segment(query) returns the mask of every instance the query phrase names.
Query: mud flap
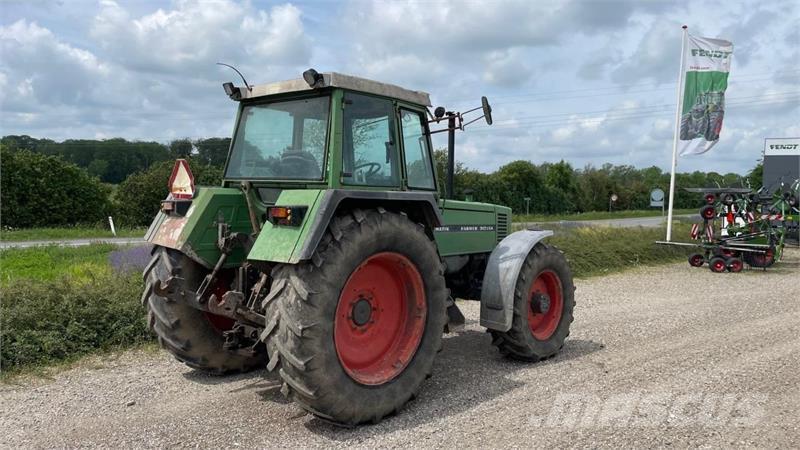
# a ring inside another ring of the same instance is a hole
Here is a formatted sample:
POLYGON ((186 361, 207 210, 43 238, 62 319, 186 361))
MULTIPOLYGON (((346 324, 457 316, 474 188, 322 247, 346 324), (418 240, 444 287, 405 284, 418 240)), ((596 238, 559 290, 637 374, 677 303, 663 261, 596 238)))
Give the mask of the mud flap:
POLYGON ((511 327, 512 322, 515 287, 519 273, 526 258, 535 245, 544 238, 554 235, 552 230, 522 230, 509 235, 501 241, 491 254, 484 275, 481 296, 480 323, 483 327, 504 332, 508 331, 511 327))

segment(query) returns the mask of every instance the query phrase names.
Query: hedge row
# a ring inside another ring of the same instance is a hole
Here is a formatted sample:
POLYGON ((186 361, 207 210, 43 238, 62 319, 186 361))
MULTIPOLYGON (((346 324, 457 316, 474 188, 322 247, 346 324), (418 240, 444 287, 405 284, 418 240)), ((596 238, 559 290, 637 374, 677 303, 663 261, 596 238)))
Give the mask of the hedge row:
POLYGON ((0 149, 0 187, 2 195, 0 199, 0 213, 3 225, 16 228, 36 227, 56 225, 98 223, 112 210, 109 198, 110 189, 95 178, 90 176, 85 170, 58 157, 34 153, 27 151, 8 151, 0 149))
MULTIPOLYGON (((121 183, 112 195, 112 189, 83 169, 58 157, 22 150, 10 150, 0 145, 0 219, 3 227, 20 228, 59 226, 94 225, 103 223, 109 215, 114 216, 116 224, 124 226, 147 226, 159 210, 160 203, 168 194, 167 184, 174 162, 162 161, 151 165, 148 169, 132 174, 121 183)), ((198 185, 219 185, 221 181, 222 167, 189 162, 198 185)))
POLYGON ((37 366, 70 359, 94 352, 128 347, 154 340, 148 329, 142 307, 139 303, 142 287, 141 277, 137 274, 122 276, 117 273, 108 272, 86 283, 63 278, 51 281, 21 279, 2 287, 2 303, 0 307, 0 367, 4 371, 14 370, 23 367, 37 366))

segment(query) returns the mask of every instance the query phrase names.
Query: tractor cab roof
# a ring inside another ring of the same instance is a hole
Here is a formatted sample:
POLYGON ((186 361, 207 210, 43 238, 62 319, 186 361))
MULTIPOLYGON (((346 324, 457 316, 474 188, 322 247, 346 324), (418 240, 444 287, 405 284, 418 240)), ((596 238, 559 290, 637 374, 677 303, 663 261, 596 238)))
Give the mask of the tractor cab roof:
POLYGON ((430 98, 428 93, 420 91, 409 90, 398 86, 334 72, 318 74, 322 79, 312 88, 307 81, 301 78, 252 86, 250 90, 246 88, 240 88, 240 100, 245 100, 268 96, 290 93, 311 91, 329 87, 345 89, 388 97, 423 106, 431 106, 430 98))

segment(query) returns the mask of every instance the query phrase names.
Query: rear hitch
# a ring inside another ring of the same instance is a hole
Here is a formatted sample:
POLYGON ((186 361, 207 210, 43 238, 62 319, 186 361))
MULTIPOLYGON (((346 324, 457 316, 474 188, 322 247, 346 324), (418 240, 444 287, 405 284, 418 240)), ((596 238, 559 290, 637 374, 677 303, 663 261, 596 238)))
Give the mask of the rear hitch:
POLYGON ((241 246, 247 250, 251 242, 252 237, 244 233, 235 232, 231 233, 227 224, 220 218, 217 223, 218 225, 218 234, 217 245, 221 252, 220 256, 212 271, 204 278, 197 291, 197 302, 204 303, 208 300, 208 289, 216 279, 217 275, 224 265, 230 252, 237 246, 241 246))

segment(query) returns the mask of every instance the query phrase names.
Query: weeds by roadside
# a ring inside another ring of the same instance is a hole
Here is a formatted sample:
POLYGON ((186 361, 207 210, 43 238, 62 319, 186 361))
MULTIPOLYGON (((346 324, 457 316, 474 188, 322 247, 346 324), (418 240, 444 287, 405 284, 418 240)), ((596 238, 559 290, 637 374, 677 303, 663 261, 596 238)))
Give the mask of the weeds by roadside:
POLYGON ((0 333, 2 345, 0 349, 0 365, 3 375, 13 374, 23 368, 30 368, 73 359, 87 354, 131 347, 154 339, 147 328, 144 312, 138 300, 141 293, 142 283, 139 275, 130 273, 123 275, 108 272, 86 281, 76 281, 66 277, 46 281, 21 279, 2 287, 2 300, 0 322, 0 333))

